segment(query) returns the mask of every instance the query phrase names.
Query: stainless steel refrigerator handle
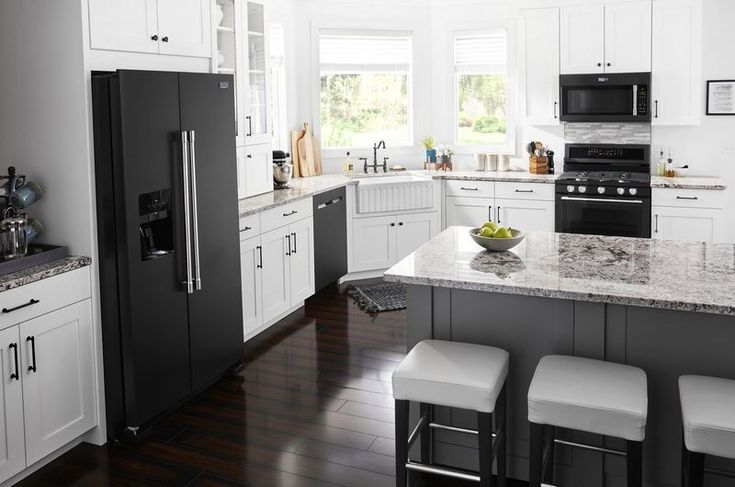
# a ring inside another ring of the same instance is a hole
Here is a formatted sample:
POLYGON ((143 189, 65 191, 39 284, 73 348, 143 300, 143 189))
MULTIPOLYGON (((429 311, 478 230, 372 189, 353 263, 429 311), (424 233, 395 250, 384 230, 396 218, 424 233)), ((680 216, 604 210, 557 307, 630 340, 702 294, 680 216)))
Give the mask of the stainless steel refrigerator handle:
POLYGON ((191 236, 192 232, 191 227, 190 189, 188 156, 189 154, 189 143, 187 131, 181 131, 182 153, 183 194, 184 205, 184 220, 186 256, 186 279, 184 282, 188 295, 193 293, 192 261, 191 248, 191 236))
POLYGON ((194 260, 194 287, 197 291, 202 289, 200 258, 199 231, 198 226, 198 212, 197 189, 196 164, 196 141, 195 130, 189 131, 190 149, 190 160, 189 160, 191 175, 191 190, 192 212, 194 260))

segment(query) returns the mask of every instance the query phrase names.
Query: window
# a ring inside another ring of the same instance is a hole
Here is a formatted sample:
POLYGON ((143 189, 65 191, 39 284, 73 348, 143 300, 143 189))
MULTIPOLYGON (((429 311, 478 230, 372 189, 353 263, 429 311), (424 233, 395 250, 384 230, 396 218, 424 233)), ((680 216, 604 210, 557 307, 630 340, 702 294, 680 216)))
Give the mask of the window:
POLYGON ((509 143, 508 130, 508 82, 507 65, 508 51, 507 33, 504 29, 456 35, 454 48, 456 81, 456 145, 500 146, 509 143))
POLYGON ((282 23, 271 23, 269 31, 270 51, 270 63, 272 86, 270 93, 271 135, 273 148, 289 152, 290 142, 288 130, 287 113, 286 90, 285 44, 284 27, 282 23))
POLYGON ((320 108, 322 145, 328 148, 355 147, 372 147, 373 143, 382 139, 390 146, 411 146, 413 140, 411 114, 411 77, 412 37, 410 33, 385 32, 352 32, 321 30, 319 37, 320 75, 320 108))

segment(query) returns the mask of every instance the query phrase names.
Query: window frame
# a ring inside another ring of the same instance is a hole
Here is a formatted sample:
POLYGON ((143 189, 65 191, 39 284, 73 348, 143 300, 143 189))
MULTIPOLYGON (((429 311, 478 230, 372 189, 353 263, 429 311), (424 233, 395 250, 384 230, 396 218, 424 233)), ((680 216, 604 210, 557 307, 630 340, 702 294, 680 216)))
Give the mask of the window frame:
POLYGON ((515 155, 517 147, 516 135, 517 131, 517 102, 518 96, 516 25, 511 19, 483 24, 474 28, 455 28, 450 30, 449 65, 451 69, 449 74, 450 78, 449 82, 451 103, 451 134, 456 154, 494 153, 515 155), (459 118, 459 89, 458 76, 462 74, 487 74, 489 73, 458 72, 455 56, 455 45, 458 37, 487 34, 498 30, 506 30, 506 48, 507 52, 506 69, 507 82, 506 89, 506 141, 502 144, 459 144, 458 140, 459 118))
MULTIPOLYGON (((382 22, 373 25, 362 23, 342 22, 337 25, 325 24, 314 22, 311 27, 311 43, 312 75, 312 116, 314 133, 323 140, 321 132, 321 77, 320 36, 323 31, 342 32, 348 35, 362 34, 409 35, 411 40, 411 58, 408 76, 407 111, 407 118, 409 129, 409 137, 407 143, 400 145, 389 145, 389 152, 398 156, 413 154, 418 147, 416 139, 416 134, 421 127, 417 127, 417 123, 420 119, 416 113, 416 108, 419 104, 416 84, 417 44, 417 35, 418 25, 408 25, 404 23, 382 22)), ((365 151, 372 150, 372 146, 368 147, 356 146, 347 146, 343 147, 322 147, 322 158, 331 158, 343 156, 346 150, 357 151, 365 151)))

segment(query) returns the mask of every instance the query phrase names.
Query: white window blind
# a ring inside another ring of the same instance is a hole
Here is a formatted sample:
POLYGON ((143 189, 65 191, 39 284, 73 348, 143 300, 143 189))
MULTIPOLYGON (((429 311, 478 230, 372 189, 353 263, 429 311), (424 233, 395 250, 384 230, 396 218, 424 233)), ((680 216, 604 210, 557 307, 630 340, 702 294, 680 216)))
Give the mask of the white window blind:
POLYGON ((455 62, 457 73, 478 73, 499 74, 507 72, 507 34, 505 30, 493 30, 480 33, 457 35, 455 39, 455 62))
POLYGON ((369 72, 409 72, 411 68, 412 50, 412 37, 410 32, 351 32, 328 30, 321 30, 319 41, 320 67, 322 73, 342 73, 347 74, 369 72))

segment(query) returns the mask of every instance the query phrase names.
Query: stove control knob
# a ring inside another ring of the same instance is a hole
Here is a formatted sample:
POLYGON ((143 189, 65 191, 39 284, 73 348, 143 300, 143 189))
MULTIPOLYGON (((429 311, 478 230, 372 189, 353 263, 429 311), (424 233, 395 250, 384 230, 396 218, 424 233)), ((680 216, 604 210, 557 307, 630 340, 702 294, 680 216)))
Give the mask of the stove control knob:
POLYGON ((584 186, 579 186, 578 191, 582 194, 586 193, 587 188, 584 186))
POLYGON ((575 191, 575 187, 571 185, 570 185, 566 187, 568 193, 573 193, 575 191))
POLYGON ((633 196, 635 196, 637 193, 638 192, 636 188, 630 188, 629 190, 629 194, 633 196))
POLYGON ((597 190, 598 193, 602 195, 603 194, 605 194, 606 188, 604 187, 598 187, 597 190))
POLYGON ((620 195, 624 195, 625 193, 625 189, 623 188, 617 188, 617 194, 620 195))

